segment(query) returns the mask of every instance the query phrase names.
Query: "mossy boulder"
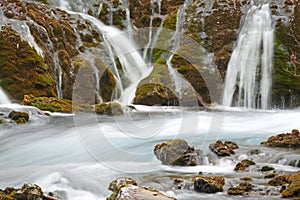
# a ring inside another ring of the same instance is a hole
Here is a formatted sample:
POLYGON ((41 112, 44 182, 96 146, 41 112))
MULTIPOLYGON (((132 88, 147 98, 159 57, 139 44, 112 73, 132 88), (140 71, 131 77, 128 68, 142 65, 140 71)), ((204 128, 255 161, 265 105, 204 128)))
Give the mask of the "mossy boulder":
POLYGON ((242 171, 249 170, 249 168, 252 164, 253 165, 257 164, 253 161, 248 159, 244 159, 246 160, 243 160, 240 162, 235 166, 234 171, 242 171))
POLYGON ((150 106, 154 105, 171 106, 175 106, 179 105, 179 101, 173 91, 175 91, 174 84, 171 77, 167 67, 164 59, 160 59, 162 60, 157 61, 154 66, 152 71, 149 76, 142 80, 138 85, 136 91, 134 100, 134 104, 148 105, 150 106))
POLYGON ((197 176, 193 178, 194 185, 194 189, 196 192, 207 193, 212 193, 221 192, 223 191, 223 187, 225 183, 225 181, 224 177, 218 176, 197 176))
POLYGON ((133 179, 129 177, 121 177, 111 182, 108 189, 114 192, 108 197, 107 196, 107 200, 122 200, 135 199, 160 200, 176 200, 176 199, 165 195, 159 191, 149 187, 138 186, 136 181, 133 179))
POLYGON ((261 143, 261 145, 271 147, 290 148, 300 148, 300 135, 299 130, 295 129, 290 133, 282 133, 275 136, 272 136, 265 141, 261 143))
POLYGON ((72 101, 65 99, 58 99, 54 97, 35 97, 32 95, 25 95, 23 100, 22 103, 26 105, 33 106, 38 108, 41 110, 45 111, 56 112, 71 113, 72 111, 72 101))
POLYGON ((179 139, 173 139, 156 145, 154 148, 154 153, 159 160, 165 165, 169 165, 188 166, 194 166, 199 164, 199 159, 202 155, 202 151, 200 150, 195 150, 194 147, 189 146, 189 145, 185 140, 179 139))
POLYGON ((29 121, 29 114, 25 112, 24 112, 13 111, 9 113, 8 117, 15 121, 17 123, 25 123, 29 121))
POLYGON ((291 176, 290 174, 279 174, 281 175, 277 175, 271 179, 268 183, 269 185, 274 186, 285 186, 289 184, 290 184, 290 180, 291 176))
POLYGON ((22 188, 17 188, 8 187, 3 190, 0 190, 0 199, 7 200, 28 200, 45 199, 47 200, 44 195, 41 189, 38 185, 29 183, 27 183, 23 185, 22 188))
POLYGON ((121 105, 119 103, 115 102, 108 102, 110 103, 106 103, 96 104, 95 107, 95 111, 97 114, 110 115, 116 116, 121 115, 124 113, 124 112, 121 105))

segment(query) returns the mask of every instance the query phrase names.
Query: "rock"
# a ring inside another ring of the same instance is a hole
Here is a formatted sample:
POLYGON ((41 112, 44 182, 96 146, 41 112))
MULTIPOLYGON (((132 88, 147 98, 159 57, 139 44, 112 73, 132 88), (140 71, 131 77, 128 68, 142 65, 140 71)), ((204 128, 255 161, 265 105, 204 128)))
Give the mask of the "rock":
POLYGON ((188 181, 181 179, 176 178, 173 182, 175 186, 175 189, 179 190, 184 189, 191 190, 189 189, 193 188, 193 186, 191 182, 189 181, 188 181))
POLYGON ((282 133, 275 136, 272 136, 265 141, 260 144, 266 146, 271 147, 289 148, 300 148, 300 134, 298 130, 297 129, 293 129, 291 133, 282 133))
POLYGON ((287 189, 282 191, 282 197, 284 198, 288 198, 299 199, 300 197, 300 171, 297 172, 291 175, 290 179, 289 177, 290 183, 287 188, 287 189))
POLYGON ((246 177, 248 176, 241 178, 239 179, 241 180, 246 181, 250 181, 254 180, 250 177, 246 177))
POLYGON ((106 103, 96 104, 95 107, 95 112, 98 114, 108 115, 112 115, 116 116, 118 115, 122 115, 124 112, 121 105, 119 103, 115 102, 109 102, 111 103, 106 103))
POLYGON ((229 141, 225 141, 224 144, 222 141, 218 141, 214 143, 212 143, 209 145, 209 149, 219 156, 231 156, 229 155, 234 154, 234 151, 232 150, 239 148, 236 142, 229 141))
POLYGON ((44 196, 43 197, 43 193, 40 187, 35 184, 27 183, 28 184, 24 184, 22 188, 19 191, 18 189, 14 195, 14 200, 42 200, 44 196))
POLYGON ((243 160, 240 162, 235 166, 234 171, 245 171, 250 165, 254 165, 256 164, 255 162, 251 160, 246 159, 244 160, 243 160))
POLYGON ((290 161, 289 165, 295 167, 300 167, 300 160, 294 160, 290 161))
POLYGON ((273 178, 277 175, 275 173, 271 173, 264 176, 265 179, 273 178))
POLYGON ((114 192, 106 199, 109 200, 135 200, 139 199, 156 200, 176 200, 175 198, 169 197, 165 195, 159 191, 148 187, 138 186, 136 181, 134 179, 127 177, 121 177, 111 182, 108 189, 114 192))
POLYGON ((32 95, 24 95, 24 98, 22 102, 23 104, 36 107, 40 109, 41 110, 53 112, 57 112, 70 113, 72 112, 72 102, 69 100, 64 99, 60 99, 53 97, 36 97, 32 95))
POLYGON ((15 121, 17 123, 25 123, 29 121, 29 114, 25 112, 21 112, 13 111, 9 113, 8 117, 15 121))
POLYGON ((290 174, 280 174, 282 175, 277 175, 267 183, 270 185, 275 186, 281 186, 288 185, 291 181, 290 182, 291 176, 290 174))
POLYGON ((212 193, 221 192, 223 191, 223 187, 225 183, 225 181, 224 177, 218 176, 197 176, 193 178, 194 185, 194 189, 196 192, 207 193, 212 193))
POLYGON ((270 166, 263 166, 261 169, 262 172, 265 172, 275 170, 275 168, 270 166))
POLYGON ((260 149, 254 149, 250 150, 246 153, 249 155, 258 155, 262 152, 261 151, 260 149))
POLYGON ((170 165, 189 166, 194 166, 198 164, 199 164, 199 159, 202 154, 202 151, 198 150, 196 150, 188 144, 185 140, 179 139, 175 139, 164 142, 155 146, 154 151, 155 156, 156 155, 157 159, 161 160, 163 165, 170 165))
POLYGON ((249 194, 249 191, 250 193, 253 187, 250 183, 246 182, 242 182, 244 183, 240 183, 239 185, 232 187, 228 189, 228 194, 231 195, 244 195, 249 194))

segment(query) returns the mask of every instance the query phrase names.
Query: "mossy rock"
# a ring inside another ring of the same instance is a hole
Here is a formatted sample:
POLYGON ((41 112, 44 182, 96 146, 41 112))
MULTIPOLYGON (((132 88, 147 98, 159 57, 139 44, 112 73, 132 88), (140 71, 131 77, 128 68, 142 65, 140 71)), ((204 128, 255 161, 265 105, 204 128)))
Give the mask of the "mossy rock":
POLYGON ((134 100, 134 104, 139 104, 152 106, 153 105, 171 106, 175 106, 179 104, 178 100, 176 96, 173 92, 174 90, 174 86, 168 70, 166 65, 164 59, 159 59, 154 66, 153 70, 152 71, 149 76, 144 79, 138 84, 134 100))
POLYGON ((287 188, 286 190, 282 191, 282 197, 284 198, 288 198, 299 199, 300 197, 300 173, 299 171, 297 172, 296 173, 291 175, 290 179, 290 183, 287 188))
POLYGON ((71 100, 63 99, 58 99, 54 97, 35 97, 32 95, 25 95, 23 100, 22 103, 26 105, 33 106, 38 108, 41 110, 45 111, 56 112, 71 113, 72 111, 72 102, 71 100))
POLYGON ((8 117, 15 121, 15 122, 20 123, 24 123, 29 121, 29 114, 25 112, 23 112, 13 111, 9 113, 8 117))
POLYGON ((95 111, 97 114, 110 115, 116 116, 121 115, 124 113, 124 112, 121 105, 119 103, 115 102, 109 102, 111 103, 106 103, 96 104, 95 107, 95 111))
POLYGON ((3 26, 0 36, 0 44, 1 48, 0 55, 0 84, 3 89, 14 99, 20 101, 23 99, 24 94, 30 93, 37 96, 55 96, 56 87, 53 75, 48 69, 43 60, 32 47, 30 47, 28 43, 22 40, 20 36, 13 30, 7 26, 3 26))
POLYGON ((262 172, 265 172, 275 170, 275 168, 270 166, 263 166, 261 169, 262 172))
POLYGON ((248 159, 244 159, 246 160, 243 160, 236 165, 234 169, 234 171, 243 171, 248 170, 251 165, 253 165, 257 164, 253 161, 248 159))

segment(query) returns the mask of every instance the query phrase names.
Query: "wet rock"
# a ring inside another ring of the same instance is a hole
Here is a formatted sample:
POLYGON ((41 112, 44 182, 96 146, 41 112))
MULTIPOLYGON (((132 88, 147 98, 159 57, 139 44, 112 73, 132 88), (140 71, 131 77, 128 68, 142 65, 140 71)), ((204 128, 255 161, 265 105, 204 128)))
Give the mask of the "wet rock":
POLYGON ((36 97, 32 95, 24 95, 24 98, 22 102, 23 104, 36 107, 40 109, 41 110, 53 112, 57 112, 70 113, 72 112, 72 102, 69 100, 64 99, 60 99, 53 97, 36 97))
POLYGON ((195 166, 199 164, 199 160, 202 154, 202 150, 195 150, 194 147, 189 146, 189 145, 185 140, 179 139, 175 139, 164 142, 155 146, 154 151, 155 156, 156 155, 157 159, 161 160, 163 165, 170 165, 189 166, 195 166))
POLYGON ((271 147, 289 148, 300 148, 300 135, 299 130, 295 129, 290 133, 282 133, 275 136, 272 136, 265 141, 260 144, 266 146, 271 147))
POLYGON ((273 178, 277 175, 275 173, 271 173, 264 176, 265 179, 273 178))
POLYGON ((224 177, 218 176, 197 176, 193 178, 194 186, 194 190, 198 192, 205 193, 212 193, 221 192, 223 191, 223 187, 225 183, 225 181, 224 177))
POLYGON ((138 186, 136 181, 134 179, 127 177, 121 177, 111 182, 108 189, 114 192, 106 199, 109 200, 134 200, 138 199, 157 200, 176 200, 175 198, 169 197, 165 195, 159 191, 148 187, 138 186))
POLYGON ((249 155, 258 155, 262 152, 261 151, 260 149, 254 149, 250 150, 246 153, 249 155))
POLYGON ((184 189, 191 190, 193 188, 193 184, 189 181, 183 180, 185 179, 180 179, 176 178, 175 180, 174 178, 173 184, 174 182, 175 189, 179 190, 184 189))
POLYGON ((251 165, 255 165, 256 164, 255 162, 251 160, 246 159, 244 160, 243 160, 236 165, 234 169, 234 171, 244 171, 250 167, 251 165))
POLYGON ((290 183, 291 175, 289 174, 280 174, 282 175, 277 175, 267 183, 270 185, 275 186, 281 186, 288 185, 290 183))
POLYGON ((16 192, 14 196, 14 200, 32 200, 43 199, 43 193, 40 187, 34 184, 33 184, 27 183, 29 184, 24 184, 22 188, 16 192))
POLYGON ((209 145, 209 149, 219 156, 231 156, 229 155, 234 154, 234 151, 232 150, 239 148, 236 142, 229 141, 225 141, 224 144, 222 141, 218 141, 214 143, 212 143, 209 145))
POLYGON ((250 177, 246 176, 247 177, 240 178, 240 180, 246 181, 250 181, 254 180, 250 177))
POLYGON ((290 161, 289 165, 295 167, 300 167, 300 160, 294 160, 290 161))
POLYGON ((285 198, 290 198, 297 199, 295 198, 299 199, 300 197, 300 173, 299 171, 294 174, 292 174, 290 178, 289 177, 290 183, 287 188, 286 190, 282 191, 282 197, 285 198))
POLYGON ((263 166, 261 169, 262 172, 265 172, 275 170, 275 168, 270 166, 263 166))
POLYGON ((29 114, 25 112, 24 112, 13 111, 9 113, 8 117, 15 121, 17 123, 25 123, 29 121, 29 114))
POLYGON ((112 115, 116 116, 118 115, 122 115, 124 112, 121 105, 119 103, 115 102, 109 102, 111 103, 106 103, 96 104, 95 107, 95 112, 98 114, 108 115, 112 115))
POLYGON ((242 182, 244 183, 240 183, 239 185, 232 187, 228 189, 228 194, 231 195, 244 195, 249 194, 249 191, 250 193, 253 187, 250 183, 246 182, 242 182))

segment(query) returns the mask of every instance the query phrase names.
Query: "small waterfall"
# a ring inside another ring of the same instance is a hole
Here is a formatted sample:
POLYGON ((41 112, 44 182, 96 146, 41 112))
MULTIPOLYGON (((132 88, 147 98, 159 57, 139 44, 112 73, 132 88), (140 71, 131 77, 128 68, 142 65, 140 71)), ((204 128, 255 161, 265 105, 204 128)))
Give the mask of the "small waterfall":
POLYGON ((272 80, 272 69, 273 65, 272 61, 273 57, 273 29, 272 25, 271 12, 269 8, 269 4, 265 4, 257 6, 253 4, 245 17, 243 27, 241 28, 236 46, 233 52, 228 66, 225 83, 225 87, 223 97, 223 106, 234 106, 252 108, 268 109, 270 104, 270 95, 272 80))
POLYGON ((168 69, 175 85, 176 92, 181 96, 181 92, 183 84, 184 85, 190 85, 185 83, 188 82, 183 78, 181 76, 172 66, 171 60, 172 62, 173 57, 180 46, 180 38, 183 31, 183 25, 185 14, 185 10, 190 2, 190 0, 186 0, 183 5, 178 11, 177 16, 176 26, 176 30, 174 34, 174 38, 173 47, 170 53, 166 59, 166 63, 168 67, 168 69))
POLYGON ((0 86, 0 104, 11 104, 11 102, 9 98, 0 86))

